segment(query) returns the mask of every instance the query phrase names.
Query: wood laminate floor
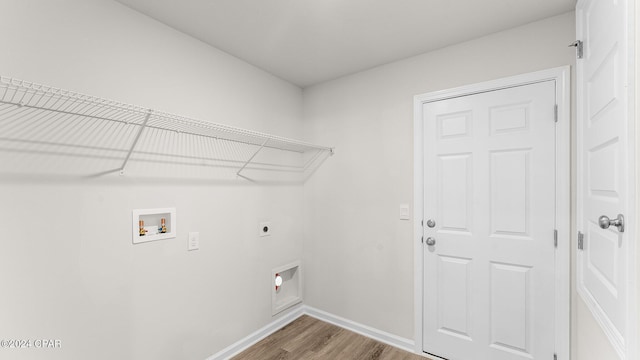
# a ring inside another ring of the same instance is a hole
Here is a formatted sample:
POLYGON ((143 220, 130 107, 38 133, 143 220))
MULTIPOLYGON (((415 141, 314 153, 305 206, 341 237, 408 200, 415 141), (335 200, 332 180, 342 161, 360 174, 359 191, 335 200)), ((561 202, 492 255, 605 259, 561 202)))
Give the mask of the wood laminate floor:
POLYGON ((326 359, 331 360, 421 360, 429 359, 424 357, 404 351, 331 324, 319 320, 309 316, 304 315, 278 331, 267 337, 238 355, 231 360, 289 360, 293 359, 314 360, 326 359))

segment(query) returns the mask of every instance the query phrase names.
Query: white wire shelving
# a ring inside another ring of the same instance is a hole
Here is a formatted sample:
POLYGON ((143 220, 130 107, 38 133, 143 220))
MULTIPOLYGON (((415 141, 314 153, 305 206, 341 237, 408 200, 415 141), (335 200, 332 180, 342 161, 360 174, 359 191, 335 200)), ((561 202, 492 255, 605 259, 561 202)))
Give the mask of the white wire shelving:
POLYGON ((0 76, 0 159, 4 165, 0 171, 20 173, 49 173, 91 176, 101 176, 113 173, 153 176, 221 178, 240 177, 250 180, 280 180, 305 181, 333 152, 333 148, 181 116, 7 77, 0 76))

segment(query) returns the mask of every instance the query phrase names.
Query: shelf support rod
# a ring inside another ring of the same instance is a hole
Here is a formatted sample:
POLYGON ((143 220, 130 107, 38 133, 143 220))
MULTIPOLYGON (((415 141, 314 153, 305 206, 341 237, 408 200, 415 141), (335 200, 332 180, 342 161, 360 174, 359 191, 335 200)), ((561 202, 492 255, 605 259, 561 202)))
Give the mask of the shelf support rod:
POLYGON ((245 169, 245 168, 253 159, 265 146, 269 140, 268 137, 257 150, 243 165, 237 172, 236 175, 245 178, 239 174, 245 169))
POLYGON ((126 156, 120 169, 120 176, 124 175, 125 169, 126 166, 131 156, 133 151, 137 144, 142 133, 145 128, 150 117, 152 112, 152 110, 148 110, 148 111, 140 128, 126 156))

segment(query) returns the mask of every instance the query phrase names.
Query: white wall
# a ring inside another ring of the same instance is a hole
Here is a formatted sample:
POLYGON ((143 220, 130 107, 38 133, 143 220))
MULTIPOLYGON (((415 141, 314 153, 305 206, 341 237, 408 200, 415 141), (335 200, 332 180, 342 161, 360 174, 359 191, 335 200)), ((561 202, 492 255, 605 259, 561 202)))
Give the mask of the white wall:
MULTIPOLYGON (((575 66, 575 51, 567 45, 575 40, 575 16, 573 12, 383 66, 305 89, 304 94, 304 114, 306 134, 315 142, 331 144, 336 147, 336 155, 320 169, 305 187, 305 236, 304 253, 307 283, 305 300, 307 304, 338 315, 413 340, 413 265, 412 223, 398 220, 399 204, 413 202, 413 160, 412 156, 413 102, 414 95, 565 65, 575 66)), ((604 359, 612 350, 602 332, 573 290, 572 295, 572 346, 574 359, 604 359)))
POLYGON ((572 351, 572 359, 581 360, 589 360, 618 359, 617 353, 609 342, 606 336, 592 315, 589 309, 580 296, 573 292, 574 300, 572 304, 574 306, 573 311, 575 321, 572 329, 574 339, 572 351))
MULTIPOLYGON (((146 181, 123 177, 77 181, 7 177, 1 177, 0 188, 0 339, 61 339, 62 349, 0 350, 0 359, 204 359, 271 321, 271 269, 302 257, 302 186, 243 185, 244 181, 212 184, 200 181, 146 181), (130 232, 132 208, 177 207, 178 239, 132 245, 130 232), (257 222, 267 219, 273 221, 274 235, 266 239, 257 237, 257 222), (186 252, 186 237, 188 231, 200 231, 200 251, 186 252)), ((0 24, 0 74, 193 117, 294 138, 301 136, 302 90, 110 0, 0 0, 3 18, 0 24)))

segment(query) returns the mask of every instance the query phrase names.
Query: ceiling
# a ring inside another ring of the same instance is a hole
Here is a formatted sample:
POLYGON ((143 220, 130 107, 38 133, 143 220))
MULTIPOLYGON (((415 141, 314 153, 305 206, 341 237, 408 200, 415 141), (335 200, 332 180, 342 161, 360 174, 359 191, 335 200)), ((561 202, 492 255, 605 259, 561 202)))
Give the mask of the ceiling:
POLYGON ((116 0, 159 21, 301 87, 305 87, 384 64, 573 10, 576 0, 116 0))

